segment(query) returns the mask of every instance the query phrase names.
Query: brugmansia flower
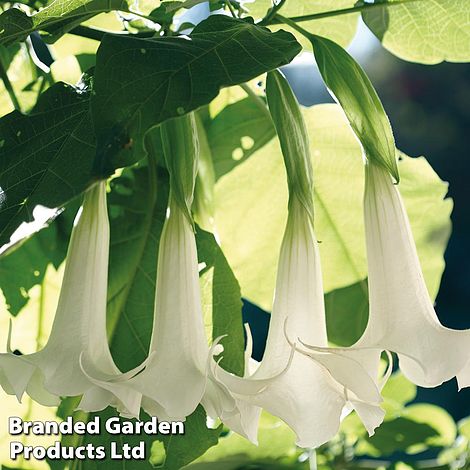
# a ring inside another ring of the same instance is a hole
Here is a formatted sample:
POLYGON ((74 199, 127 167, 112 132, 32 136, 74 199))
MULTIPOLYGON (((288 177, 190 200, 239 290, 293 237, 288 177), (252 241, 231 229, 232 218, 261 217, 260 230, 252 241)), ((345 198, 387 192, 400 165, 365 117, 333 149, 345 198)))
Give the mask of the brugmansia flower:
MULTIPOLYGON (((165 158, 170 175, 169 207, 159 243, 153 327, 148 359, 144 369, 141 373, 122 381, 119 385, 135 389, 142 398, 141 406, 150 415, 160 419, 183 420, 201 403, 212 418, 220 418, 234 430, 254 441, 256 437, 257 423, 260 411, 257 407, 237 401, 226 387, 216 379, 213 371, 220 368, 212 357, 223 350, 217 339, 210 348, 205 334, 200 292, 196 243, 191 213, 198 159, 198 142, 194 117, 190 114, 161 124, 161 133, 165 158)), ((105 377, 99 377, 84 364, 84 369, 93 377, 95 384, 103 389, 116 386, 113 381, 105 377)))
POLYGON ((272 380, 266 390, 256 394, 247 393, 246 386, 241 379, 225 376, 224 372, 218 373, 230 390, 240 393, 246 400, 263 408, 282 419, 296 432, 298 445, 302 447, 317 447, 333 437, 338 429, 343 409, 349 400, 356 401, 363 412, 361 416, 370 433, 383 420, 383 412, 380 408, 381 397, 373 380, 356 360, 343 353, 333 353, 328 349, 319 253, 309 217, 301 203, 294 196, 290 203, 288 221, 281 248, 275 294, 265 353, 256 371, 248 380, 266 379, 279 373, 280 367, 287 367, 292 347, 285 335, 285 325, 287 321, 288 337, 302 337, 306 342, 320 346, 319 352, 312 352, 309 357, 297 352, 285 373, 272 380), (344 393, 349 390, 349 397, 344 393))
POLYGON ((221 368, 214 361, 213 356, 221 352, 222 348, 215 340, 213 347, 209 348, 205 333, 201 303, 196 246, 193 228, 185 215, 174 202, 170 202, 170 210, 161 235, 158 261, 154 325, 150 348, 151 358, 145 370, 139 375, 130 381, 143 395, 142 406, 148 414, 171 419, 184 420, 201 402, 211 417, 221 419, 235 431, 253 440, 256 440, 257 419, 260 410, 238 403, 227 388, 220 383, 210 371, 221 368))
MULTIPOLYGON (((3 388, 9 393, 14 393, 20 399, 25 391, 38 402, 47 405, 58 404, 58 397, 84 395, 84 403, 89 411, 101 409, 112 403, 119 408, 134 409, 139 406, 140 398, 136 392, 117 383, 112 387, 115 393, 98 389, 82 371, 80 362, 85 359, 96 371, 112 378, 122 377, 121 373, 114 363, 108 345, 106 331, 106 305, 109 241, 109 224, 106 205, 106 181, 99 181, 86 192, 81 212, 77 217, 72 231, 58 305, 49 339, 44 348, 36 353, 19 356, 11 354, 0 355, 0 367, 3 388)), ((137 372, 132 370, 131 376, 137 372)))
POLYGON ((470 386, 470 330, 460 331, 447 328, 440 324, 427 290, 418 257, 409 222, 403 202, 397 187, 386 170, 374 163, 367 163, 364 202, 365 225, 369 278, 368 277, 370 303, 369 320, 365 333, 356 346, 376 347, 382 350, 394 351, 398 354, 401 369, 410 380, 421 386, 434 387, 457 375, 460 387, 470 386))
POLYGON ((354 357, 343 350, 337 351, 328 348, 325 317, 322 278, 318 246, 313 230, 312 176, 307 134, 298 104, 286 81, 279 72, 268 74, 267 89, 268 102, 280 140, 287 172, 289 191, 289 208, 288 219, 280 253, 275 294, 265 352, 261 362, 253 375, 237 378, 219 370, 218 376, 230 390, 250 403, 256 404, 284 420, 297 433, 297 445, 304 447, 316 447, 331 439, 338 430, 343 410, 348 403, 357 409, 370 433, 382 422, 384 413, 380 407, 381 397, 375 381, 354 357), (305 341, 318 346, 307 354, 295 353, 291 359, 292 345, 288 338, 302 337, 305 341), (249 389, 250 382, 266 380, 269 386, 257 393, 249 389), (279 369, 286 369, 283 374, 279 374, 279 369))

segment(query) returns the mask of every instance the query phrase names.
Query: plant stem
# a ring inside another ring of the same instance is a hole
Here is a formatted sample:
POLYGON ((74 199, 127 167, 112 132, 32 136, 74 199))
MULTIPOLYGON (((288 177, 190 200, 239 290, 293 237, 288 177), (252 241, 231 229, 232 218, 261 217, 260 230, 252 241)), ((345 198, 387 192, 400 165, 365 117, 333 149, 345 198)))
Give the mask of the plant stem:
POLYGON ((245 83, 241 83, 239 86, 243 89, 248 96, 252 99, 257 106, 266 116, 270 121, 271 119, 271 115, 265 103, 250 87, 250 86, 245 83))
POLYGON ((153 37, 155 33, 154 31, 144 31, 133 34, 134 33, 122 32, 114 32, 102 30, 85 26, 79 25, 70 31, 70 35, 71 34, 90 39, 98 41, 101 41, 105 35, 125 36, 129 36, 141 38, 146 38, 153 37))
POLYGON ((6 90, 14 107, 16 110, 21 112, 21 107, 10 80, 9 80, 7 72, 2 61, 0 59, 0 76, 4 84, 6 90))
POLYGON ((270 21, 274 18, 276 14, 280 9, 285 4, 286 0, 281 0, 276 4, 268 11, 266 15, 259 23, 259 25, 266 25, 270 24, 270 21))
POLYGON ((228 7, 233 18, 237 19, 238 18, 235 12, 233 5, 231 4, 231 0, 227 0, 226 3, 226 4, 228 7))
POLYGON ((294 20, 290 18, 284 17, 282 15, 276 14, 276 18, 277 18, 281 21, 294 29, 303 35, 308 39, 313 35, 297 24, 294 20))
MULTIPOLYGON (((364 3, 355 7, 324 12, 305 15, 288 18, 290 21, 299 22, 308 21, 325 18, 338 16, 353 13, 387 7, 392 7, 398 5, 416 2, 424 0, 395 0, 384 3, 364 3)), ((285 23, 277 13, 267 24, 264 19, 258 24, 267 25, 272 25, 285 23)))

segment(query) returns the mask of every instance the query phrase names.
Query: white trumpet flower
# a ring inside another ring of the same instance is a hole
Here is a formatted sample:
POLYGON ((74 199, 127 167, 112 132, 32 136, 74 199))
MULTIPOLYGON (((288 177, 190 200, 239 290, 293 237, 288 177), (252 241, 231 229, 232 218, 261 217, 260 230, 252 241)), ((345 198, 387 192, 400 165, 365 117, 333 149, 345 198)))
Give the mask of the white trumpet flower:
MULTIPOLYGON (((148 360, 142 373, 126 379, 121 385, 137 390, 142 397, 141 406, 150 415, 169 420, 184 420, 201 402, 212 419, 220 418, 235 431, 254 441, 256 437, 257 420, 261 411, 256 408, 237 401, 226 388, 215 377, 210 371, 220 368, 213 358, 214 354, 219 354, 223 349, 217 339, 210 349, 205 334, 201 302, 195 234, 187 216, 170 196, 170 206, 161 236, 158 256, 154 321, 148 360)), ((116 385, 105 377, 99 377, 85 366, 96 385, 102 390, 116 385)), ((126 410, 124 414, 132 414, 130 410, 126 410)))
POLYGON ((375 359, 376 364, 381 350, 388 350, 398 353, 400 367, 409 380, 423 387, 432 387, 457 376, 460 387, 470 386, 470 330, 459 331, 444 327, 439 321, 426 287, 406 211, 400 193, 387 171, 372 163, 366 163, 366 184, 364 200, 365 227, 368 262, 368 274, 370 306, 368 324, 364 334, 355 347, 375 347, 379 349, 375 359))
POLYGON ((154 321, 150 347, 151 357, 145 370, 131 381, 143 394, 142 407, 151 415, 164 415, 174 419, 184 419, 195 410, 204 395, 210 352, 205 335, 200 295, 196 245, 193 229, 186 216, 177 204, 170 203, 169 215, 165 222, 160 240, 157 273, 154 321))
POLYGON ((349 401, 356 408, 370 433, 381 423, 384 413, 380 407, 381 397, 376 383, 354 357, 348 357, 347 352, 328 349, 320 261, 318 247, 308 213, 299 200, 294 196, 291 200, 287 225, 281 248, 275 294, 266 347, 262 361, 252 375, 241 378, 230 376, 222 370, 217 375, 236 396, 259 406, 284 420, 297 433, 297 444, 302 447, 317 447, 332 438, 338 430, 343 409, 349 401), (287 337, 299 337, 319 347, 305 355, 296 352, 292 358, 292 346, 287 337), (269 385, 258 393, 250 389, 250 382, 264 381, 269 385), (288 334, 284 333, 286 322, 288 334), (281 375, 279 370, 286 370, 281 375))
MULTIPOLYGON (((0 355, 1 384, 7 393, 15 393, 19 400, 25 391, 35 400, 46 405, 56 405, 60 397, 86 394, 81 405, 85 405, 88 411, 96 411, 112 404, 119 408, 134 410, 140 406, 140 398, 139 394, 117 382, 111 388, 113 392, 97 388, 82 371, 81 363, 84 359, 99 373, 117 379, 122 379, 121 373, 114 363, 108 346, 106 330, 106 306, 109 242, 109 225, 106 203, 106 181, 99 181, 86 192, 83 205, 75 221, 69 246, 64 274, 56 313, 48 342, 43 349, 35 353, 18 356, 11 354, 0 355)), ((134 375, 138 371, 131 371, 129 375, 134 375)))

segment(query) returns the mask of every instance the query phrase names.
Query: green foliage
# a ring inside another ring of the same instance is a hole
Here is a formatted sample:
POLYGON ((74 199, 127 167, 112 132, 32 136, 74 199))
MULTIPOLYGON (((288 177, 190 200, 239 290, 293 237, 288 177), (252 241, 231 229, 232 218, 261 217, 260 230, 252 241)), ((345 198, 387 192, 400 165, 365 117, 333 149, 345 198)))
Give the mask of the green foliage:
POLYGON ((128 11, 128 3, 124 0, 78 0, 66 1, 56 0, 51 2, 48 6, 31 16, 29 16, 23 11, 16 8, 12 8, 5 11, 0 15, 0 44, 9 44, 16 41, 23 41, 31 33, 38 30, 45 31, 51 35, 50 40, 53 41, 79 24, 100 13, 113 10, 119 10, 128 11))
POLYGON ((466 62, 470 60, 470 51, 468 46, 470 39, 470 32, 468 26, 470 19, 470 8, 467 0, 430 0, 426 1, 410 1, 395 5, 390 1, 391 6, 373 10, 367 10, 362 13, 362 17, 367 25, 387 49, 402 59, 427 64, 435 64, 445 60, 451 62, 466 62))
MULTIPOLYGON (((356 4, 356 0, 322 0, 313 2, 308 0, 290 0, 285 2, 278 11, 284 16, 293 18, 311 16, 313 19, 301 21, 302 27, 315 34, 326 37, 334 41, 343 46, 347 46, 352 40, 356 32, 359 13, 353 12, 349 14, 326 17, 321 16, 326 12, 340 10, 350 8, 356 4)), ((272 3, 270 0, 258 0, 253 3, 248 3, 245 5, 248 9, 249 13, 256 18, 263 18, 268 11, 272 3)), ((292 32, 305 49, 311 49, 311 43, 294 29, 288 26, 286 29, 292 32)))
POLYGON ((30 298, 28 292, 33 286, 43 283, 48 265, 52 264, 57 270, 65 257, 67 250, 67 245, 78 204, 70 203, 63 213, 58 216, 53 224, 41 231, 7 254, 0 258, 0 277, 2 281, 1 287, 6 301, 7 307, 11 314, 16 316, 27 303, 30 298), (23 287, 20 291, 17 286, 23 287))
POLYGON ((89 111, 89 97, 85 90, 81 91, 59 82, 42 95, 32 113, 24 116, 16 110, 0 119, 0 176, 2 192, 0 196, 0 244, 7 243, 14 230, 24 221, 31 221, 34 207, 39 204, 52 208, 61 206, 78 194, 85 190, 91 181, 90 176, 95 150, 94 137, 89 111))
POLYGON ((300 47, 291 34, 281 31, 274 33, 249 23, 215 14, 198 25, 191 35, 191 41, 181 38, 169 38, 149 40, 126 37, 108 36, 104 38, 98 51, 95 75, 95 94, 92 99, 92 111, 98 143, 98 165, 104 173, 117 166, 128 165, 144 156, 143 138, 148 129, 168 119, 182 115, 210 102, 218 93, 221 87, 242 83, 262 73, 288 63, 299 52, 300 47))
POLYGON ((249 157, 273 138, 275 134, 275 130, 267 108, 261 98, 256 102, 250 98, 245 98, 226 106, 207 125, 207 133, 213 158, 215 174, 217 179, 229 172, 240 163, 249 157))
MULTIPOLYGON (((216 226, 219 233, 223 250, 241 286, 242 295, 269 311, 271 307, 278 253, 287 212, 287 188, 281 152, 276 138, 274 139, 216 182, 216 226)), ((310 151, 314 172, 315 231, 320 243, 324 286, 326 293, 362 282, 367 275, 362 219, 363 169, 361 148, 337 105, 321 105, 303 110, 310 137, 310 151)), ((400 186, 411 222, 427 285, 432 297, 436 295, 444 266, 443 255, 450 231, 449 217, 453 202, 443 198, 447 192, 447 184, 442 182, 423 158, 417 159, 403 157, 399 163, 402 179, 400 186)), ((364 297, 355 292, 351 297, 350 311, 364 311, 364 297)), ((355 323, 359 319, 345 312, 344 317, 355 323)), ((348 334, 359 329, 348 325, 343 328, 348 334)), ((351 295, 351 289, 343 292, 351 295)), ((339 295, 333 301, 339 303, 339 295)), ((352 339, 345 338, 344 344, 352 339)), ((337 333, 335 342, 340 340, 337 333)), ((347 306, 348 299, 342 304, 347 306)), ((364 326, 364 320, 358 321, 364 326)))
MULTIPOLYGON (((201 22, 186 39, 177 32, 193 26, 180 16, 202 0, 139 2, 131 4, 140 17, 131 16, 128 0, 40 0, 5 6, 0 18, 0 213, 0 248, 23 222, 31 220, 36 205, 66 210, 47 227, 0 256, 0 320, 1 342, 5 343, 10 319, 13 314, 13 348, 22 353, 34 352, 45 344, 55 310, 69 234, 82 192, 98 177, 110 177, 108 202, 111 230, 107 325, 112 354, 121 371, 131 370, 147 357, 153 322, 156 271, 159 241, 168 204, 169 174, 194 173, 179 151, 171 150, 180 158, 165 162, 160 128, 168 129, 176 118, 195 112, 200 153, 193 206, 205 326, 208 339, 224 335, 221 366, 238 375, 244 374, 244 337, 241 308, 241 295, 270 311, 279 249, 287 213, 287 181, 276 131, 295 159, 297 151, 311 156, 314 173, 315 230, 322 255, 328 335, 331 342, 345 347, 359 339, 368 319, 367 274, 362 223, 363 153, 389 170, 400 184, 430 295, 436 297, 444 265, 443 254, 449 237, 452 202, 446 198, 447 188, 423 157, 416 159, 397 152, 388 118, 368 76, 344 49, 354 37, 359 14, 387 50, 404 59, 424 63, 469 61, 469 6, 466 0, 388 0, 362 3, 351 0, 287 0, 282 2, 210 0, 209 10, 223 9, 237 18, 216 14, 201 22), (301 116, 282 121, 278 107, 296 102, 283 80, 272 88, 277 73, 269 75, 267 91, 273 124, 262 88, 264 74, 292 61, 302 48, 312 47, 324 82, 341 105, 322 105, 302 110, 305 126, 300 133, 308 148, 297 145, 295 123, 301 116), (56 42, 51 72, 43 71, 26 38, 37 30, 46 42, 56 42), (76 83, 80 73, 96 65, 76 87, 58 81, 76 83), (129 16, 98 15, 119 10, 129 16)), ((427 403, 413 404, 418 389, 397 371, 383 388, 385 423, 370 438, 354 412, 345 419, 337 437, 317 450, 318 470, 379 468, 406 470, 413 468, 468 470, 470 458, 470 426, 468 418, 457 423, 443 410, 427 403)), ((146 439, 149 460, 131 462, 131 468, 176 470, 184 467, 195 470, 310 469, 309 454, 295 446, 295 435, 281 420, 263 413, 257 447, 221 425, 209 429, 202 406, 187 418, 185 436, 120 436, 121 440, 133 443, 146 439)), ((73 413, 79 398, 66 398, 58 410, 43 408, 27 398, 19 405, 14 397, 3 397, 1 420, 13 414, 28 419, 62 419, 73 413)), ((1 468, 44 470, 116 468, 116 461, 46 462, 9 460, 6 444, 0 448, 1 468)), ((64 445, 93 443, 107 446, 117 437, 105 434, 82 442, 78 436, 63 437, 64 445)), ((55 439, 26 436, 26 445, 52 444, 55 439)), ((115 413, 109 409, 97 414, 104 420, 115 413)), ((95 415, 74 412, 75 418, 85 420, 95 415)), ((0 442, 11 440, 1 428, 0 442)))
POLYGON ((227 370, 239 375, 243 375, 244 367, 244 338, 241 311, 242 304, 239 285, 222 251, 217 243, 213 234, 202 230, 197 230, 196 234, 199 262, 205 265, 200 275, 204 283, 203 293, 206 293, 204 305, 210 310, 205 315, 212 321, 212 330, 211 335, 214 340, 223 335, 228 335, 220 341, 224 348, 223 356, 220 364, 227 370))

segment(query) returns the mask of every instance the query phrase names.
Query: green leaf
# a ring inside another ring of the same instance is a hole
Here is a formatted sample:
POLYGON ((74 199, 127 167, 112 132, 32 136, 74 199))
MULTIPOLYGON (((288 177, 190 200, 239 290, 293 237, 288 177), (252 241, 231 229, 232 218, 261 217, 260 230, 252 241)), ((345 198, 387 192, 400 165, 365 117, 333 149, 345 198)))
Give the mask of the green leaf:
POLYGON ((128 165, 144 156, 143 138, 148 129, 166 120, 189 112, 211 101, 218 93, 221 87, 242 83, 265 72, 287 63, 299 52, 300 47, 291 34, 281 31, 274 33, 246 22, 233 19, 223 15, 213 15, 195 27, 190 40, 182 38, 163 38, 150 40, 127 37, 105 36, 98 51, 95 75, 95 94, 92 99, 92 109, 98 141, 99 164, 105 172, 114 167, 128 165))
MULTIPOLYGON (((217 444, 218 437, 222 429, 222 425, 215 429, 207 429, 206 424, 206 416, 202 407, 198 407, 195 412, 185 420, 185 435, 138 435, 134 434, 126 435, 113 435, 106 432, 96 435, 87 435, 81 445, 86 445, 91 443, 95 446, 105 446, 107 458, 103 460, 85 460, 81 462, 80 469, 87 470, 114 470, 118 467, 125 468, 123 460, 120 464, 109 458, 111 442, 116 442, 120 447, 124 442, 136 447, 141 441, 145 443, 146 456, 144 460, 132 459, 132 470, 150 470, 156 467, 165 470, 178 470, 205 452, 208 448, 217 444)), ((104 412, 90 414, 90 419, 96 416, 100 417, 101 423, 112 417, 117 416, 116 411, 108 407, 104 412)), ((143 422, 148 420, 148 416, 142 416, 143 422)), ((121 422, 128 421, 136 422, 134 420, 127 420, 121 419, 121 422)))
POLYGON ((115 10, 129 11, 127 0, 54 0, 45 8, 30 16, 21 10, 16 8, 11 8, 3 12, 0 16, 0 44, 8 44, 18 41, 24 41, 28 35, 37 30, 47 31, 56 39, 63 34, 84 21, 100 13, 115 10))
POLYGON ((325 312, 326 316, 328 337, 329 341, 338 346, 351 346, 360 338, 367 325, 369 310, 367 280, 363 280, 354 284, 333 290, 325 294, 325 312))
POLYGON ((95 153, 94 136, 90 118, 88 94, 61 83, 57 83, 43 94, 30 116, 15 111, 2 118, 0 124, 0 246, 8 242, 11 235, 23 221, 31 221, 33 209, 39 204, 52 208, 61 206, 85 189, 91 183, 91 170, 95 153))
MULTIPOLYGON (((345 47, 349 45, 355 36, 359 17, 359 13, 349 13, 323 18, 317 18, 307 21, 303 21, 299 23, 302 27, 311 33, 328 38, 345 47)), ((320 0, 313 2, 310 0, 288 0, 279 11, 284 17, 296 17, 308 15, 320 15, 327 12, 351 8, 357 4, 357 0, 320 0)), ((305 49, 311 50, 312 46, 308 39, 297 31, 287 26, 286 29, 292 32, 305 49)))
POLYGON ((65 210, 54 221, 50 226, 38 232, 15 249, 0 258, 0 286, 6 301, 8 310, 15 317, 30 299, 29 290, 36 285, 43 283, 47 268, 51 263, 57 270, 66 256, 69 237, 71 232, 73 222, 78 208, 78 204, 69 204, 65 210))
MULTIPOLYGON (((455 440, 457 433, 457 427, 454 421, 447 411, 435 405, 424 403, 420 403, 406 407, 403 414, 405 418, 410 419, 418 423, 426 424, 433 427, 437 431, 437 435, 430 437, 426 442, 429 446, 444 447, 452 445, 455 440)), ((419 452, 423 449, 417 447, 410 452, 419 452)))
POLYGON ((227 261, 214 236, 208 232, 197 230, 196 237, 199 262, 205 263, 205 267, 200 276, 205 278, 205 282, 210 284, 211 294, 210 292, 209 318, 212 318, 212 338, 215 339, 223 335, 228 335, 220 341, 224 348, 223 357, 221 364, 228 371, 242 376, 244 371, 244 335, 241 309, 242 305, 239 285, 227 261))
MULTIPOLYGON (((222 424, 213 430, 206 427, 206 414, 200 405, 196 410, 185 422, 185 435, 171 436, 162 436, 159 440, 163 441, 166 457, 162 466, 157 468, 164 470, 178 470, 189 463, 217 444, 219 435, 222 431, 222 424)), ((159 462, 151 458, 151 461, 154 465, 159 462)))
POLYGON ((109 209, 111 230, 108 299, 108 331, 111 336, 111 350, 116 363, 121 370, 125 371, 137 366, 146 359, 152 330, 153 320, 158 245, 165 218, 168 194, 168 174, 162 169, 144 167, 125 171, 122 175, 111 182, 112 191, 109 196, 109 209))
POLYGON ((196 121, 200 153, 199 151, 198 167, 194 195, 194 200, 192 208, 195 221, 199 226, 205 230, 209 231, 213 230, 214 207, 214 194, 215 178, 213 160, 206 133, 202 120, 199 115, 196 115, 196 121))
MULTIPOLYGON (((301 26, 310 32, 330 39, 346 47, 354 37, 356 32, 359 14, 357 13, 351 13, 322 18, 317 18, 310 20, 300 22, 301 26)), ((329 12, 354 7, 357 0, 318 0, 314 2, 310 0, 287 0, 278 12, 284 16, 291 18, 313 15, 320 15, 329 12)), ((256 0, 252 2, 244 4, 250 15, 257 19, 261 19, 266 16, 273 3, 271 0, 256 0)), ((311 43, 302 34, 287 25, 282 25, 282 27, 293 33, 301 45, 306 49, 311 49, 311 43)), ((275 31, 278 27, 274 25, 269 27, 275 31)))
POLYGON ((264 110, 250 98, 245 98, 223 108, 208 125, 207 132, 213 157, 215 174, 217 179, 227 173, 248 158, 273 138, 276 133, 268 109, 264 110))
POLYGON ((237 458, 241 464, 247 464, 252 463, 257 460, 273 460, 280 459, 287 456, 293 456, 298 455, 299 451, 295 444, 295 433, 280 419, 263 412, 260 419, 258 434, 258 445, 254 445, 239 435, 232 432, 223 437, 221 437, 217 446, 210 449, 193 464, 188 469, 204 468, 197 464, 213 462, 219 462, 223 459, 228 460, 237 458))
POLYGON ((398 183, 399 177, 396 159, 394 139, 389 121, 382 104, 371 82, 359 64, 339 45, 328 39, 312 35, 310 39, 312 43, 316 61, 323 79, 331 94, 342 107, 354 132, 361 143, 366 157, 371 161, 382 166, 390 172, 398 183))
POLYGON ((417 422, 408 418, 400 417, 390 421, 384 422, 375 432, 372 437, 366 437, 365 440, 377 453, 373 452, 372 456, 387 456, 399 451, 405 451, 411 447, 420 444, 425 444, 431 438, 438 436, 437 430, 429 424, 417 422))
POLYGON ((390 7, 384 6, 379 9, 371 9, 363 12, 362 17, 367 25, 382 43, 384 47, 397 56, 405 60, 427 64, 435 64, 443 61, 456 62, 470 62, 470 31, 468 25, 470 21, 470 3, 466 0, 415 0, 396 5, 390 0, 390 7))
POLYGON ((395 372, 390 378, 387 382, 382 391, 382 395, 385 400, 392 401, 399 405, 403 406, 412 401, 416 398, 417 391, 417 387, 411 382, 400 372, 395 372))
MULTIPOLYGON (((239 282, 243 296, 269 311, 273 296, 278 255, 287 214, 287 185, 282 157, 277 139, 274 139, 217 181, 215 223, 223 251, 239 282)), ((318 105, 304 110, 304 116, 310 137, 310 150, 314 171, 315 192, 314 196, 316 236, 319 240, 325 291, 329 292, 363 281, 367 276, 363 223, 362 198, 364 186, 364 171, 360 146, 337 105, 318 105)), ((452 208, 452 200, 444 199, 448 185, 440 180, 424 158, 415 159, 404 156, 399 163, 402 179, 399 188, 404 198, 428 288, 432 297, 436 296, 444 266, 443 255, 450 232, 449 216, 452 208)))
POLYGON ((458 428, 459 434, 465 437, 470 441, 470 417, 468 417, 458 422, 458 428))

